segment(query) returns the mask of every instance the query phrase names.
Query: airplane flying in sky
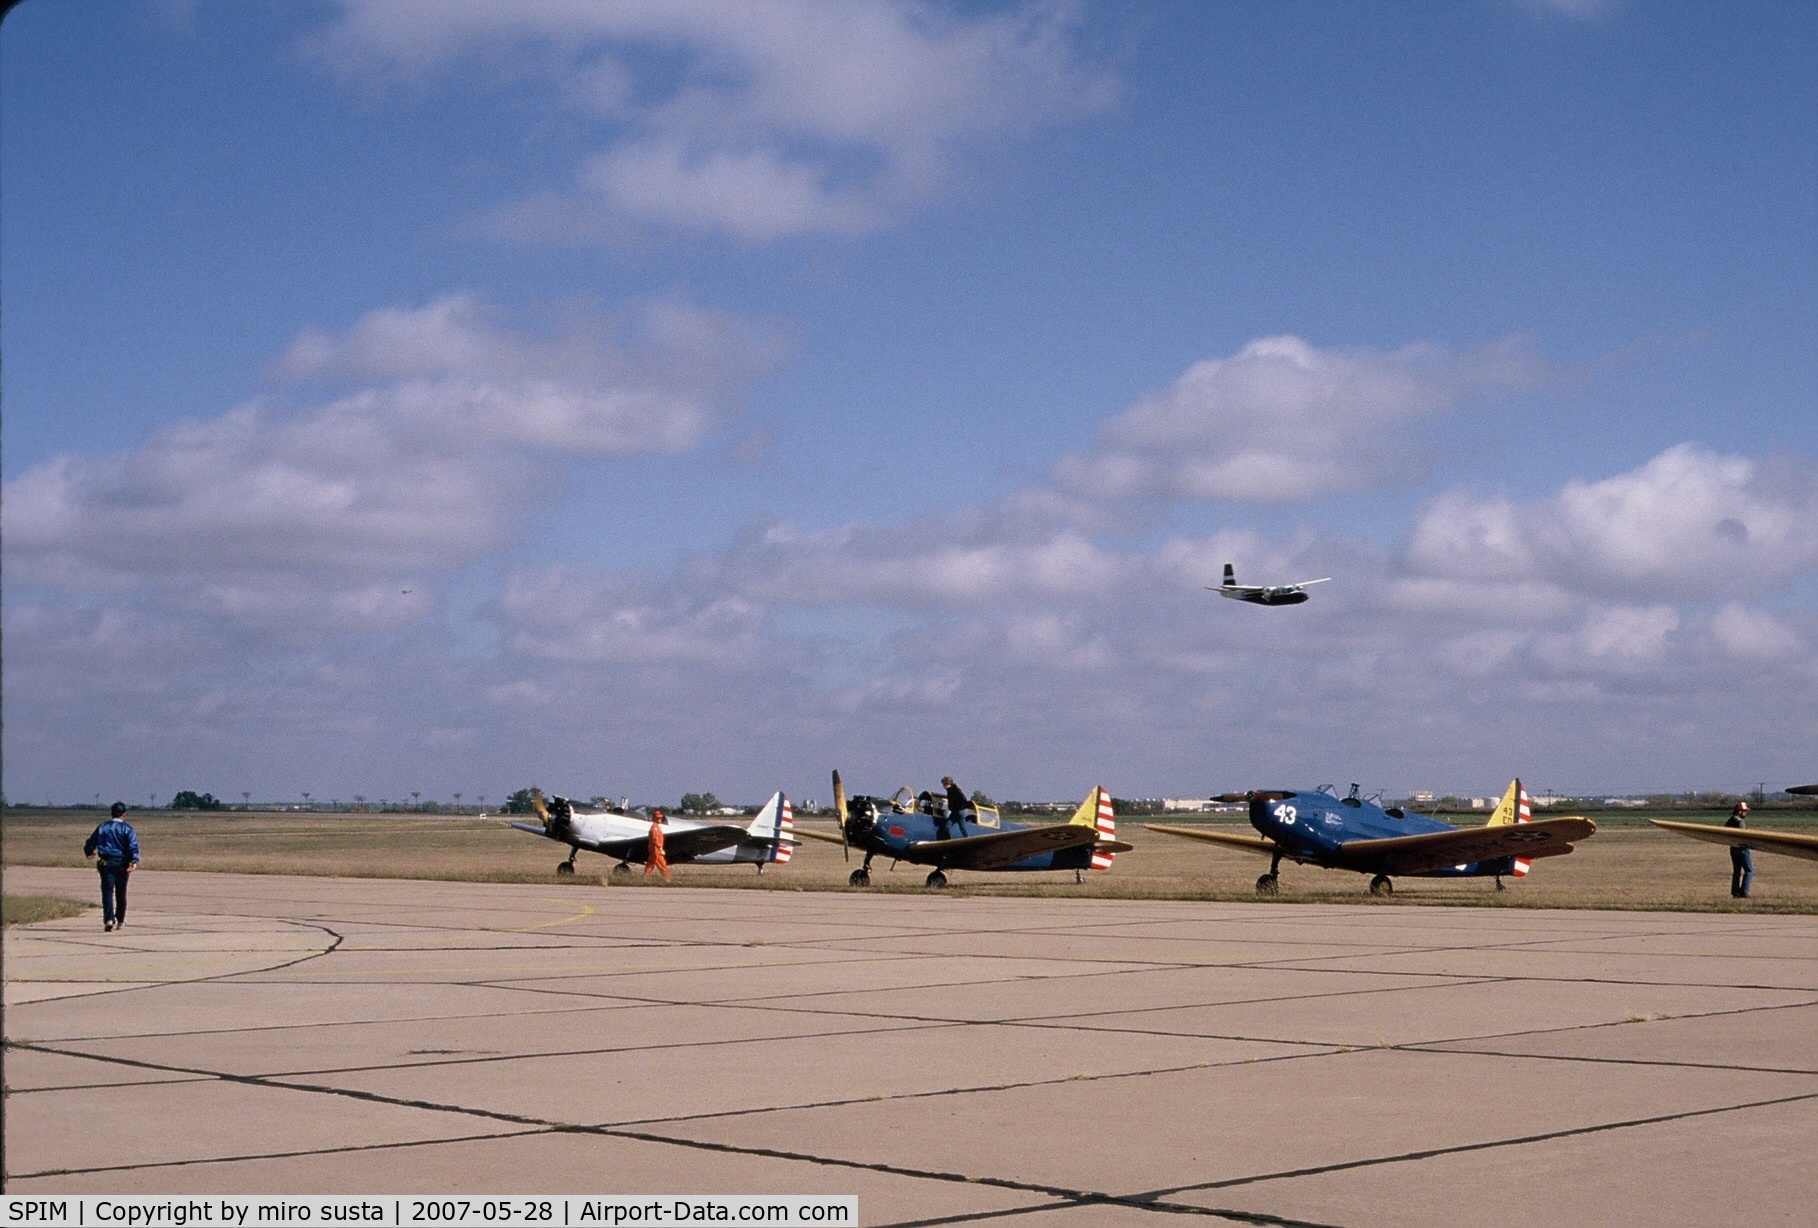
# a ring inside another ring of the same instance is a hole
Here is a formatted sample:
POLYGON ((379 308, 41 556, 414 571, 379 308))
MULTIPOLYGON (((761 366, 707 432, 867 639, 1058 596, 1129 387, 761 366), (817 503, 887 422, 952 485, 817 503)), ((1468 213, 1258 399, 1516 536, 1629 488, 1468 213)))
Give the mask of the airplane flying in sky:
POLYGON ((849 802, 837 769, 831 776, 840 831, 837 836, 804 829, 796 834, 841 844, 848 858, 853 845, 864 851, 864 864, 848 876, 851 886, 870 886, 869 866, 876 856, 933 867, 925 882, 934 889, 947 886, 947 870, 1008 871, 1075 870, 1077 881, 1085 869, 1109 870, 1115 853, 1129 851, 1132 845, 1116 841, 1111 795, 1101 787, 1094 787, 1066 824, 1025 827, 1002 821, 993 806, 978 806, 971 822, 963 814, 950 817, 944 796, 930 792, 915 797, 906 786, 889 799, 855 795, 849 802))
POLYGON ((1357 796, 1357 787, 1343 800, 1325 791, 1255 791, 1214 800, 1248 800, 1255 836, 1196 828, 1146 824, 1151 830, 1228 846, 1271 857, 1271 869, 1256 881, 1258 894, 1274 895, 1279 889, 1279 865, 1283 859, 1372 874, 1371 894, 1392 894, 1394 875, 1494 877, 1500 890, 1503 876, 1524 877, 1532 859, 1570 853, 1573 842, 1589 837, 1597 829, 1592 821, 1576 816, 1531 821, 1528 795, 1516 779, 1484 828, 1458 828, 1393 806, 1387 810, 1357 796))
POLYGON ((1235 584, 1234 566, 1228 562, 1224 568, 1223 585, 1216 587, 1207 586, 1209 590, 1228 598, 1266 606, 1275 606, 1299 604, 1307 601, 1309 596, 1304 590, 1310 585, 1330 581, 1330 577, 1277 586, 1256 586, 1235 584))
MULTIPOLYGON (((748 827, 706 823, 670 817, 665 825, 665 855, 670 864, 691 863, 721 864, 754 863, 761 875, 766 864, 788 862, 798 841, 794 838, 792 808, 787 798, 780 792, 773 795, 748 827)), ((539 792, 532 791, 532 801, 541 823, 510 822, 510 826, 571 846, 569 858, 557 865, 558 874, 573 874, 575 858, 583 848, 618 860, 610 874, 617 879, 630 876, 630 862, 644 863, 648 857, 649 816, 613 811, 579 811, 567 797, 555 796, 546 805, 539 792)))

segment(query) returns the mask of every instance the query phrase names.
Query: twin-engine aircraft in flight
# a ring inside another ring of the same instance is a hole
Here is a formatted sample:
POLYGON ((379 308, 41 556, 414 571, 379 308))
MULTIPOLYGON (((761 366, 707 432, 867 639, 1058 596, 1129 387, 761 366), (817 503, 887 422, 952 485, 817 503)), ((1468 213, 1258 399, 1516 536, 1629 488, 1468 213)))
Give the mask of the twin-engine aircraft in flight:
POLYGON ((1371 894, 1393 893, 1393 875, 1494 877, 1500 890, 1503 876, 1525 877, 1532 859, 1571 853, 1573 842, 1593 835, 1596 824, 1580 816, 1531 821, 1528 795, 1516 779, 1484 828, 1461 828, 1393 807, 1386 810, 1357 796, 1356 785, 1343 800, 1323 791, 1254 791, 1213 800, 1248 801, 1256 837, 1189 827, 1145 824, 1154 831, 1226 845, 1271 858, 1270 870, 1256 880, 1256 892, 1271 896, 1279 890, 1279 866, 1282 860, 1372 874, 1371 894))
MULTIPOLYGON (((665 824, 665 856, 670 863, 755 864, 760 875, 766 864, 789 862, 796 843, 791 805, 781 791, 773 795, 748 827, 706 823, 669 817, 665 824)), ((611 810, 581 811, 567 798, 555 796, 546 804, 539 791, 532 791, 532 801, 541 825, 512 821, 509 826, 570 845, 569 859, 557 865, 557 874, 573 875, 576 856, 583 849, 603 854, 619 862, 609 873, 617 879, 631 875, 630 862, 647 862, 650 817, 611 810)))
POLYGON ((853 845, 864 851, 864 864, 849 875, 850 886, 870 886, 870 863, 877 856, 933 867, 925 882, 930 888, 946 887, 948 870, 1003 871, 1075 870, 1077 881, 1085 869, 1109 870, 1115 854, 1134 847, 1116 840, 1112 800, 1105 788, 1094 787, 1067 824, 1024 827, 1003 821, 993 806, 977 806, 970 823, 964 813, 949 815, 944 796, 930 792, 915 797, 906 786, 889 799, 855 795, 849 802, 838 770, 831 775, 839 827, 838 836, 803 829, 797 834, 840 844, 848 859, 853 845))
POLYGON ((1311 585, 1330 581, 1330 577, 1275 586, 1236 585, 1233 564, 1227 563, 1224 567, 1224 577, 1222 586, 1207 588, 1228 598, 1266 606, 1277 606, 1299 604, 1307 601, 1310 597, 1304 590, 1311 585))

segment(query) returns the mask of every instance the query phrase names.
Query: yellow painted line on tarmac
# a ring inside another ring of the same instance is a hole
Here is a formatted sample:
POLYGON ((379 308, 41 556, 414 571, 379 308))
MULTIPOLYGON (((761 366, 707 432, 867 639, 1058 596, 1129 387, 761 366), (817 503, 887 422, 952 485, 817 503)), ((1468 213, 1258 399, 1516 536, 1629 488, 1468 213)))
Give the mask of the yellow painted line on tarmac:
MULTIPOLYGON (((514 930, 509 932, 528 932, 538 929, 555 926, 582 919, 594 914, 595 910, 591 905, 579 905, 583 911, 570 916, 514 930)), ((572 901, 553 899, 546 899, 541 902, 555 903, 570 907, 578 906, 572 901)))

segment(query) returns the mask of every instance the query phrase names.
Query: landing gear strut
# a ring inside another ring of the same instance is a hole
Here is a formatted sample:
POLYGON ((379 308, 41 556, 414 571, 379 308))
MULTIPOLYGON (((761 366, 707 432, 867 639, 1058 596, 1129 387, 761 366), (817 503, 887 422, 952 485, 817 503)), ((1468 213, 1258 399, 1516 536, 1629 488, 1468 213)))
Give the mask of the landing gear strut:
POLYGON ((946 888, 948 881, 942 870, 936 869, 929 874, 926 880, 926 886, 936 889, 946 888))
POLYGON ((1499 892, 1506 891, 1507 889, 1500 874, 1495 876, 1495 890, 1499 892))
POLYGON ((1270 870, 1257 878, 1255 886, 1258 895, 1271 896, 1278 894, 1279 890, 1279 869, 1280 857, 1278 853, 1272 857, 1270 870))
POLYGON ((1371 881, 1369 889, 1371 894, 1377 896, 1393 895, 1393 884, 1389 877, 1383 874, 1377 874, 1371 881))

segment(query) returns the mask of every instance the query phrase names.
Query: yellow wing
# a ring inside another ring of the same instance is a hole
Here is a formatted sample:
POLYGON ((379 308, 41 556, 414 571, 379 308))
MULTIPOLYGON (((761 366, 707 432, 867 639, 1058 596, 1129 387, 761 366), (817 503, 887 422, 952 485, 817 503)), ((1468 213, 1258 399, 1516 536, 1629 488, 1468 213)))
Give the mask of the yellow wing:
POLYGON ((1165 825, 1143 824, 1149 830, 1196 840, 1215 843, 1266 856, 1273 856, 1280 850, 1275 842, 1259 835, 1248 835, 1211 830, 1202 828, 1165 825))
POLYGON ((1768 831, 1649 819, 1653 825, 1694 839, 1776 853, 1811 860, 1818 860, 1818 835, 1768 831))

